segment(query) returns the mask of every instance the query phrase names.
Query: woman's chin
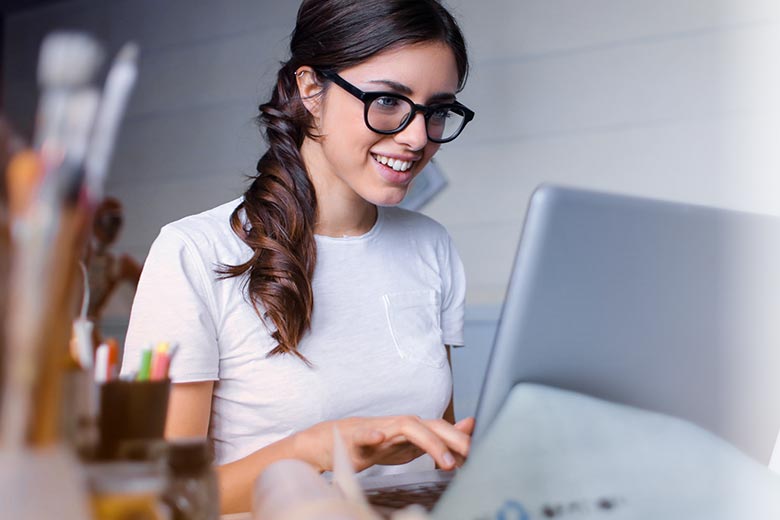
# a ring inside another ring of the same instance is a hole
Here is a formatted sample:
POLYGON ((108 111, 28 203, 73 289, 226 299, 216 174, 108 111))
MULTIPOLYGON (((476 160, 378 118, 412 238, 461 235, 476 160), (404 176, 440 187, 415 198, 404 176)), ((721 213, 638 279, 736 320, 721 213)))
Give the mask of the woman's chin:
POLYGON ((404 199, 408 191, 408 186, 406 186, 402 188, 385 189, 378 197, 371 197, 374 199, 369 201, 378 206, 384 206, 386 207, 399 205, 404 199))

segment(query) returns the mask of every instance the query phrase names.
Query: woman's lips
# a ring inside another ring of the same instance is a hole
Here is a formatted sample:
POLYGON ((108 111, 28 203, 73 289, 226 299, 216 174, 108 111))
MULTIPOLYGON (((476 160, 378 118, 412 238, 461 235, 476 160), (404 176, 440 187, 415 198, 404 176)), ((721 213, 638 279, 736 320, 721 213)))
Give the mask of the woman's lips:
POLYGON ((399 171, 389 166, 378 161, 375 155, 372 154, 374 164, 381 177, 389 183, 403 186, 404 185, 408 185, 414 177, 413 172, 414 163, 405 171, 399 171))
POLYGON ((408 170, 413 166, 417 159, 413 158, 407 158, 391 157, 376 153, 372 153, 372 155, 376 161, 391 168, 396 171, 404 172, 408 170))

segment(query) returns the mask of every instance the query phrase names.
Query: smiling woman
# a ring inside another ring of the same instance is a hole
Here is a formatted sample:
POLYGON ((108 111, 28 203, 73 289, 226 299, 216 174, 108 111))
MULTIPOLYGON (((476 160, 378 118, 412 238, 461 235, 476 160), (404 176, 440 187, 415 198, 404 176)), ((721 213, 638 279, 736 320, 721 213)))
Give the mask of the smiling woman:
POLYGON ((224 513, 249 509, 251 483, 268 464, 282 458, 300 458, 322 471, 331 469, 334 426, 343 438, 357 469, 377 473, 404 471, 408 466, 453 468, 467 456, 473 419, 454 423, 448 345, 462 345, 465 284, 462 264, 445 229, 428 217, 393 207, 402 201, 414 179, 441 146, 455 138, 475 114, 455 100, 468 71, 464 39, 454 19, 437 0, 307 0, 301 5, 290 45, 290 58, 281 68, 270 101, 260 106, 259 122, 270 146, 258 163, 257 175, 241 199, 165 226, 149 252, 134 303, 123 364, 131 369, 147 343, 166 339, 181 345, 170 371, 173 384, 166 436, 209 436, 215 446, 224 513))

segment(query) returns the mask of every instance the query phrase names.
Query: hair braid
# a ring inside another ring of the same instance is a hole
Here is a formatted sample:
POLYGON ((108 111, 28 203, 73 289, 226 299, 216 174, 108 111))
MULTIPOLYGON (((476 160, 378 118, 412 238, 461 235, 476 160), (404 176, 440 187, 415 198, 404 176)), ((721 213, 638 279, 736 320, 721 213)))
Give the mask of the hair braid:
POLYGON ((314 187, 309 178, 300 153, 300 148, 309 125, 308 114, 300 100, 292 68, 286 65, 279 71, 276 88, 270 101, 259 107, 258 123, 264 128, 269 148, 257 164, 257 174, 246 193, 244 200, 234 211, 230 220, 232 228, 255 253, 246 263, 235 266, 222 266, 218 272, 229 277, 248 274, 247 287, 251 302, 257 312, 272 321, 276 329, 272 334, 278 344, 269 354, 292 353, 305 360, 296 348, 302 336, 310 328, 313 297, 311 284, 316 260, 314 229, 316 214, 316 199, 314 187))

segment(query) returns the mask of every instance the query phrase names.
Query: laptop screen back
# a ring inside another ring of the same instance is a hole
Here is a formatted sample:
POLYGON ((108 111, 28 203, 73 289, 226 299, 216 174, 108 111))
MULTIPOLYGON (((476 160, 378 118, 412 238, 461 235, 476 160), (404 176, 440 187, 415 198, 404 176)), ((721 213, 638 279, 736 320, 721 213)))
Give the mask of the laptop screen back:
POLYGON ((479 403, 475 436, 477 442, 495 417, 512 385, 526 381, 563 388, 688 419, 718 434, 762 462, 768 462, 780 423, 780 219, 702 207, 543 185, 532 197, 479 403))

